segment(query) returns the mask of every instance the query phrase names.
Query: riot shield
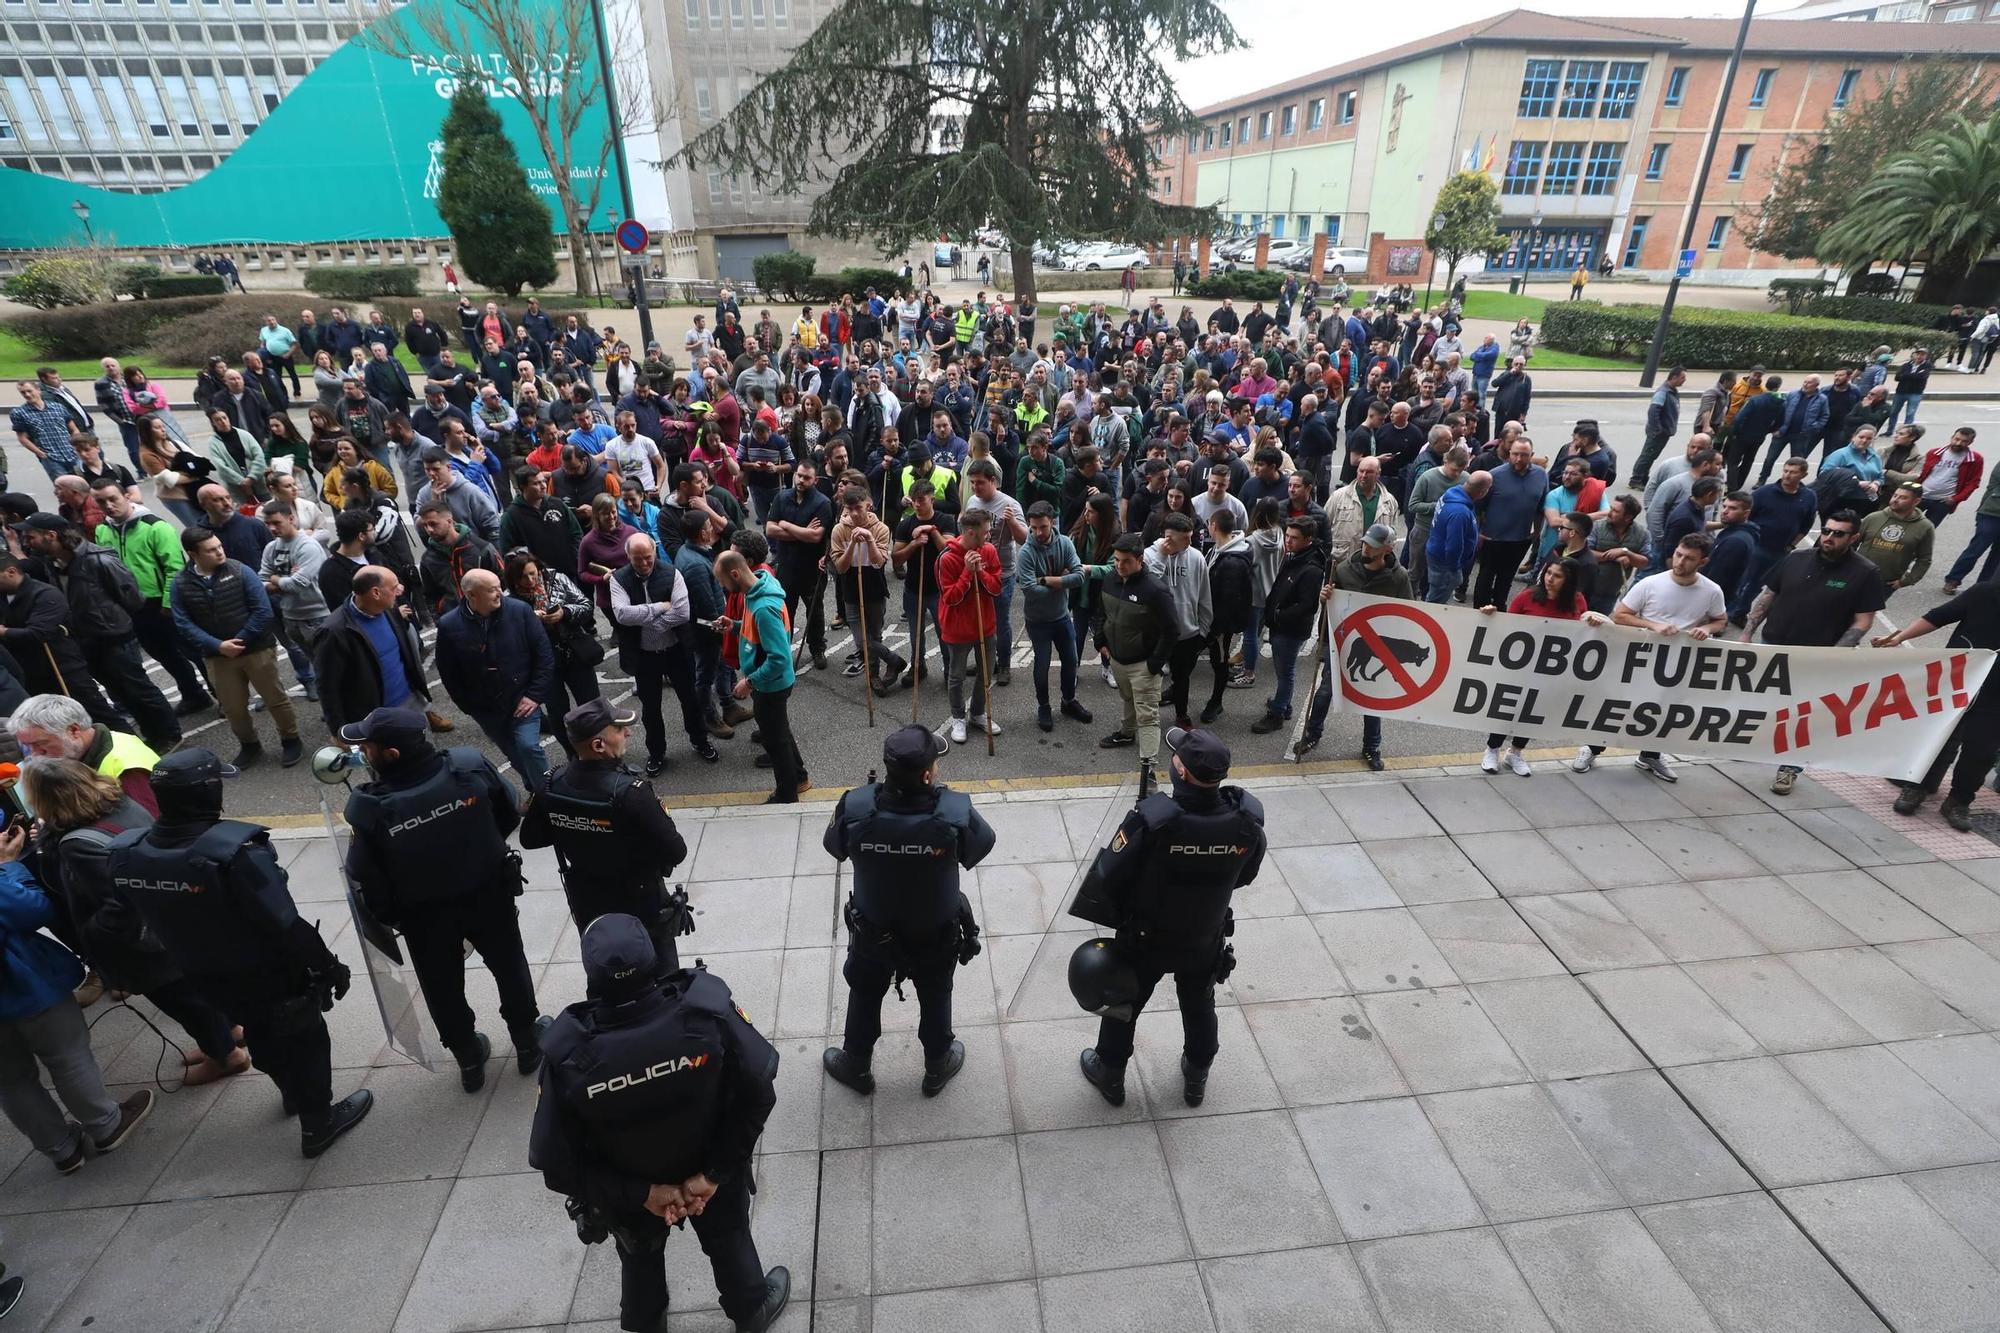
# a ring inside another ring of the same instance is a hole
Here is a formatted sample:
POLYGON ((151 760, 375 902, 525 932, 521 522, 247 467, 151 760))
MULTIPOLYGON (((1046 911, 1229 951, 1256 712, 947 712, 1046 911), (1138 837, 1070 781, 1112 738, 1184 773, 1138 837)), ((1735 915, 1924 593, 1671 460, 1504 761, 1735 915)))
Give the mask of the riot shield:
POLYGON ((343 885, 369 984, 388 1043, 392 1049, 435 1073, 457 1068, 455 1060, 437 1046, 427 1026, 427 1016, 415 971, 407 962, 395 934, 371 914, 344 868, 350 835, 344 823, 336 819, 330 800, 331 790, 346 790, 344 782, 337 787, 322 787, 320 793, 325 829, 343 885))
MULTIPOLYGON (((1142 796, 1140 776, 1136 773, 1113 788, 1102 789, 1111 798, 1088 841, 1076 845, 1081 857, 1068 883, 1053 921, 1037 942, 1031 959, 1015 988, 1005 1010, 1007 1019, 1071 1017, 1081 1014, 1068 990, 1067 972, 1070 955, 1078 945, 1091 937, 1110 934, 1108 929, 1071 913, 1098 851, 1106 847, 1142 796)), ((1163 767, 1166 756, 1163 749, 1159 761, 1163 767)))

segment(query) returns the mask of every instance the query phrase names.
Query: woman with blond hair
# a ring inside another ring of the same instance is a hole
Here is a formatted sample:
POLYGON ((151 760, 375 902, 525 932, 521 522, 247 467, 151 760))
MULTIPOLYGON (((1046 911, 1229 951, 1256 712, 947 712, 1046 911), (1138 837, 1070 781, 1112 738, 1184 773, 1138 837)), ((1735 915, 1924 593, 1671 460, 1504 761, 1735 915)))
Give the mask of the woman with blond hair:
POLYGON ((236 1046, 229 1019, 190 984, 158 941, 147 933, 138 914, 115 888, 109 868, 109 845, 119 833, 152 825, 152 815, 129 797, 117 781, 76 760, 31 756, 21 766, 22 793, 37 816, 40 877, 72 929, 75 943, 115 996, 139 994, 184 1028, 199 1049, 187 1058, 186 1084, 199 1086, 249 1069, 248 1055, 236 1046))

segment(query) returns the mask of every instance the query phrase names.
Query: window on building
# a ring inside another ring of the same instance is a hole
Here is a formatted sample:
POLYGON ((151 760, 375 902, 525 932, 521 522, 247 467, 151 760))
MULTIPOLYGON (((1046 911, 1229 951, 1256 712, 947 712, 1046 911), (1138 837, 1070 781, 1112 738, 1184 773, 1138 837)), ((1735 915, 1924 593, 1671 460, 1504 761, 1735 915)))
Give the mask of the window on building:
POLYGON ((1598 114, 1601 119, 1628 120, 1633 118, 1646 69, 1645 62, 1610 62, 1607 70, 1598 114))
POLYGON ((1249 230, 1253 235, 1257 233, 1262 229, 1263 219, 1263 215, 1258 213, 1249 214, 1249 230))
POLYGON ((1727 214, 1713 218, 1708 235, 1706 248, 1711 251, 1719 251, 1723 248, 1731 219, 1727 214))
POLYGON ((1212 150, 1215 145, 1215 130, 1213 126, 1204 127, 1202 150, 1212 150))
POLYGON ((141 144, 144 140, 128 91, 123 82, 114 75, 106 74, 101 77, 101 89, 121 141, 130 144, 141 144))
POLYGON ((227 111, 223 105, 219 81, 212 75, 203 74, 195 76, 193 81, 202 109, 206 113, 211 134, 219 138, 230 137, 232 130, 227 111))
POLYGON ((1855 68, 1848 68, 1842 72, 1838 85, 1831 104, 1833 108, 1844 108, 1849 104, 1860 75, 1861 71, 1855 68))
POLYGON ((784 29, 788 27, 789 19, 789 5, 788 0, 770 0, 771 5, 772 25, 774 29, 784 29))
POLYGON ((1668 107, 1680 107, 1683 103, 1687 80, 1691 67, 1673 67, 1669 74, 1662 103, 1668 107))
POLYGON ((242 133, 247 136, 262 118, 247 78, 241 74, 230 74, 225 77, 225 85, 228 91, 230 100, 238 116, 242 133))
POLYGON ((1748 165, 1753 146, 1749 144, 1740 144, 1735 147, 1728 172, 1728 181, 1740 181, 1744 179, 1746 169, 1748 165))
POLYGON ((1535 193, 1539 180, 1545 149, 1543 143, 1516 141, 1511 145, 1502 185, 1502 194, 1522 195, 1535 193))
POLYGON ((104 144, 113 141, 112 126, 95 88, 86 75, 72 74, 67 77, 68 88, 87 136, 92 143, 104 144))
POLYGON ((198 136, 200 132, 198 119, 186 79, 182 75, 168 74, 162 76, 162 82, 175 115, 180 132, 187 136, 198 136))
POLYGON ((283 94, 275 78, 268 73, 260 72, 256 77, 258 94, 267 114, 275 110, 283 94))
POLYGON ((1953 7, 1944 11, 1943 22, 1951 23, 1971 21, 1977 17, 1978 5, 1968 4, 1953 7))
POLYGON ((1226 122, 1220 126, 1220 143, 1222 147, 1226 148, 1230 146, 1232 141, 1232 126, 1226 122))
POLYGON ((750 0, 750 15, 752 28, 760 30, 766 28, 766 7, 765 0, 750 0))
POLYGON ((1251 118, 1246 115, 1239 119, 1237 126, 1237 138, 1239 143, 1246 143, 1250 141, 1251 131, 1251 118))
POLYGON ((1306 127, 1308 131, 1318 130, 1324 125, 1325 117, 1325 98, 1315 98, 1309 100, 1307 104, 1307 123, 1306 127))
POLYGON ((710 204, 721 204, 726 197, 722 179, 722 173, 718 171, 708 171, 706 178, 706 185, 710 204))
POLYGON ((1164 196, 1171 196, 1173 188, 1171 177, 1162 177, 1160 184, 1160 193, 1164 196))
POLYGON ((1563 70, 1563 63, 1558 60, 1538 60, 1528 60, 1525 69, 1518 108, 1518 116, 1522 118, 1545 118, 1554 114, 1555 100, 1563 70))
POLYGON ((1282 109, 1280 120, 1280 134, 1288 136, 1294 134, 1296 130, 1297 109, 1296 105, 1288 105, 1282 109))
POLYGON ((718 30, 725 26, 724 9, 724 0, 709 0, 708 7, 708 28, 718 30))
POLYGON ((1621 261, 1621 266, 1628 269, 1637 267, 1642 256, 1644 243, 1651 219, 1650 216, 1641 216, 1633 220, 1621 261))
POLYGON ((1186 150, 1190 155, 1198 151, 1199 141, 1199 136, 1195 133, 1190 133, 1187 138, 1186 150))
POLYGON ((701 0, 685 0, 685 22, 688 30, 693 31, 698 30, 702 23, 702 7, 701 0))
POLYGON ((1590 118, 1594 115, 1605 66, 1602 61, 1571 61, 1568 66, 1559 113, 1560 118, 1590 118))
POLYGON ((46 143, 49 138, 48 131, 34 102, 32 92, 26 78, 14 75, 5 76, 4 85, 8 102, 12 105, 16 122, 23 138, 46 143))
POLYGON ((1272 117, 1270 111, 1262 111, 1257 118, 1257 138, 1261 140, 1268 139, 1271 133, 1271 125, 1272 117))
POLYGON ((81 141, 76 121, 69 107, 61 85, 54 76, 42 75, 36 81, 57 139, 66 143, 76 143, 81 141))
POLYGON ((1747 105, 1753 108, 1764 107, 1768 101, 1777 70, 1771 67, 1765 67, 1757 72, 1747 105))
POLYGON ((1334 245, 1338 243, 1340 230, 1340 217, 1336 215, 1326 215, 1323 220, 1323 230, 1329 238, 1329 245, 1334 245))
POLYGON ((1614 193, 1622 164, 1624 142, 1599 142, 1591 144, 1584 174, 1582 193, 1587 196, 1605 196, 1614 193))
POLYGON ((713 105, 711 91, 707 79, 697 79, 695 88, 697 115, 699 121, 705 123, 713 119, 713 105))
POLYGON ((1543 192, 1553 195, 1567 195, 1575 193, 1586 146, 1580 142, 1556 142, 1550 144, 1547 163, 1543 179, 1543 192))
POLYGON ((1336 101, 1337 123, 1348 124, 1354 122, 1358 104, 1358 92, 1350 90, 1338 94, 1336 101))
MULTIPOLYGON (((148 75, 135 75, 132 79, 132 86, 147 120, 151 135, 157 139, 169 138, 171 134, 167 114, 155 81, 148 75)), ((266 104, 275 106, 275 101, 266 104)))
POLYGON ((1644 174, 1648 181, 1657 181, 1662 179, 1670 147, 1669 143, 1656 143, 1650 147, 1647 163, 1644 174))
POLYGON ((1240 213, 1231 213, 1231 226, 1240 228, 1243 221, 1243 215, 1240 213))
POLYGON ((742 31, 746 25, 744 0, 729 0, 730 25, 733 30, 742 31))

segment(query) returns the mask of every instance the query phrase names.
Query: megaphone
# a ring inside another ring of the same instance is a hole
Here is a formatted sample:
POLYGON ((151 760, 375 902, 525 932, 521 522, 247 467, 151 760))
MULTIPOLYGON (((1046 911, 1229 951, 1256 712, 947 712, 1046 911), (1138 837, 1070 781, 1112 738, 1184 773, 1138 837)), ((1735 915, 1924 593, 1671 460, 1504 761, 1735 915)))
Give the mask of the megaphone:
POLYGON ((358 748, 341 746, 327 746, 319 749, 313 755, 311 766, 313 776, 321 782, 330 785, 346 785, 349 773, 367 768, 366 759, 358 748))

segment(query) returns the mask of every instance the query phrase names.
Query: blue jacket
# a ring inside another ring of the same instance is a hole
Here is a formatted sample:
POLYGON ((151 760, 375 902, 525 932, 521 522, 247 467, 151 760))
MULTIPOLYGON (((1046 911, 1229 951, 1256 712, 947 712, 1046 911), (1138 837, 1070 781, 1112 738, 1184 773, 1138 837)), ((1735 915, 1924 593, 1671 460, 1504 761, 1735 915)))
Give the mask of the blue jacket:
POLYGON ((1786 397, 1776 393, 1761 392, 1751 396, 1738 413, 1730 428, 1732 441, 1753 450, 1772 432, 1782 425, 1785 414, 1786 397))
POLYGON ((1808 443, 1816 442, 1826 426, 1830 405, 1825 394, 1817 391, 1808 399, 1801 388, 1785 394, 1780 431, 1782 437, 1789 442, 1808 443))
POLYGON ((1713 546, 1709 560, 1702 572, 1722 589, 1726 598, 1733 600, 1747 573, 1760 543, 1759 529, 1753 521, 1715 529, 1713 533, 1713 546))
POLYGON ((17 1021, 45 1012, 58 1003, 72 1002, 71 993, 81 982, 85 971, 76 956, 54 939, 38 932, 54 918, 53 902, 24 865, 16 862, 0 865, 0 984, 0 1021, 17 1021))
POLYGON ((462 603, 440 618, 435 648, 440 680, 452 699, 469 714, 510 713, 523 697, 545 704, 550 696, 554 678, 554 659, 547 633, 526 602, 510 597, 501 599, 499 610, 492 616, 476 616, 462 603))
POLYGON ((726 603, 725 595, 715 575, 713 567, 714 553, 710 550, 701 550, 684 541, 673 553, 672 564, 687 585, 691 620, 713 620, 723 615, 726 603))
POLYGON ((1476 379, 1490 379, 1501 352, 1500 346, 1496 343, 1484 344, 1473 350, 1468 359, 1471 369, 1476 379))
POLYGON ((1470 568, 1479 550, 1480 529, 1473 503, 1460 485, 1447 489, 1433 514, 1429 538, 1425 547, 1426 559, 1432 566, 1464 571, 1470 568))
POLYGON ((1541 516, 1550 487, 1545 469, 1531 464, 1525 474, 1519 473, 1508 463, 1492 469, 1492 489, 1478 507, 1483 519, 1483 531, 1491 541, 1524 541, 1528 539, 1535 523, 1541 516))

